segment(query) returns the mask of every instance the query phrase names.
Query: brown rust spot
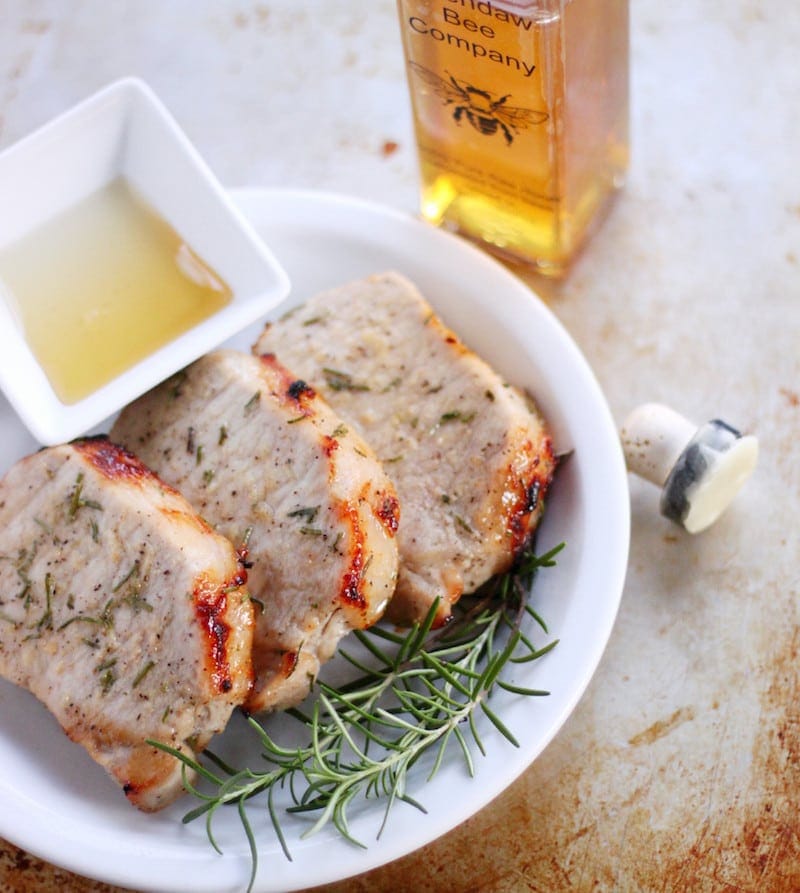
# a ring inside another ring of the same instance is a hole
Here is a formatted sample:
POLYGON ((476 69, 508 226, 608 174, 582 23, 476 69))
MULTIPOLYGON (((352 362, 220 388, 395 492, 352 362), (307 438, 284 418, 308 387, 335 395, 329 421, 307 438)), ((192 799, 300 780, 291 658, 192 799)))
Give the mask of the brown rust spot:
POLYGON ((631 737, 628 742, 633 747, 650 744, 667 735, 682 724, 695 718, 695 713, 692 707, 684 707, 678 709, 665 719, 657 721, 641 732, 631 737))

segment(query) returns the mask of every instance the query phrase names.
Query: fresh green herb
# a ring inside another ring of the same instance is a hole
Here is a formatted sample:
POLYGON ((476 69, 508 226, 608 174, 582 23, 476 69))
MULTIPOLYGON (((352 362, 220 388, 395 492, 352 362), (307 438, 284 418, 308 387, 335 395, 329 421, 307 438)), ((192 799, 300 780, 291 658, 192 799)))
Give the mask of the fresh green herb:
POLYGON ((247 720, 261 747, 265 766, 236 769, 206 750, 202 763, 162 742, 150 740, 150 744, 172 755, 201 778, 201 787, 183 778, 187 790, 201 802, 183 817, 185 824, 204 816, 210 843, 219 851, 211 828, 216 811, 225 804, 236 806, 252 856, 251 890, 258 867, 257 844, 247 805, 254 796, 263 795, 274 832, 287 858, 291 858, 275 801, 276 791, 289 791, 289 813, 316 813, 317 819, 302 836, 306 837, 331 823, 343 837, 359 845, 349 831, 348 810, 357 797, 382 797, 386 803, 379 836, 392 807, 400 800, 425 811, 407 790, 412 768, 425 752, 433 754, 433 765, 426 779, 433 778, 451 749, 461 754, 470 776, 476 772, 471 744, 486 753, 477 718, 482 713, 501 735, 517 746, 516 738, 487 702, 496 687, 519 695, 540 696, 548 692, 521 687, 501 678, 508 665, 540 659, 556 646, 556 640, 538 647, 522 624, 527 616, 547 634, 546 625, 526 600, 538 569, 554 566, 560 546, 539 557, 527 550, 515 570, 492 579, 473 599, 459 603, 457 619, 440 630, 432 631, 438 607, 434 604, 423 622, 402 635, 382 625, 354 634, 365 650, 366 658, 340 648, 340 656, 354 667, 359 677, 339 689, 318 680, 316 700, 309 715, 295 709, 286 712, 302 726, 309 744, 297 747, 279 744, 252 716, 247 720))

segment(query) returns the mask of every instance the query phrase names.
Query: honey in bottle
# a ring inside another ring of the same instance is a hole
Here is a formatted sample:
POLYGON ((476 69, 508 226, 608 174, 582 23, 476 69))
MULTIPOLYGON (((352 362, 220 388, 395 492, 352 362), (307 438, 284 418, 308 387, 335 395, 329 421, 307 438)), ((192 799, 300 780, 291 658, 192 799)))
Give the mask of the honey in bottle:
POLYGON ((622 182, 628 163, 628 80, 629 46, 628 0, 397 0, 420 166, 422 214, 430 221, 470 237, 504 258, 531 265, 548 275, 563 275, 622 182))

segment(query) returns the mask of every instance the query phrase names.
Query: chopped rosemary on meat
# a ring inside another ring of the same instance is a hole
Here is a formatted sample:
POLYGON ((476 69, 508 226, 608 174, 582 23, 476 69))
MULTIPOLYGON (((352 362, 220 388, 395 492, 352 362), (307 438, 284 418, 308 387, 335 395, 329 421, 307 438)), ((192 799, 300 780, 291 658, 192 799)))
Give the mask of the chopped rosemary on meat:
POLYGON ((473 528, 469 524, 463 517, 459 515, 455 515, 455 520, 458 526, 464 530, 469 533, 474 533, 473 528))
POLYGON ((52 630, 53 626, 52 609, 52 598, 54 591, 54 586, 51 573, 46 573, 44 583, 46 604, 44 612, 42 616, 35 626, 38 629, 47 629, 52 630))
POLYGON ((251 413, 259 403, 261 399, 261 391, 256 391, 249 399, 244 406, 244 411, 245 415, 251 413))
POLYGON ((69 501, 68 516, 70 520, 74 519, 80 509, 84 507, 90 508, 96 510, 102 510, 102 506, 97 501, 84 498, 82 494, 84 478, 84 474, 80 472, 77 477, 75 486, 69 496, 69 501))
POLYGON ((100 674, 101 690, 103 694, 107 694, 118 679, 115 671, 115 667, 117 662, 116 658, 112 658, 103 662, 96 667, 95 671, 100 674))
POLYGON ((317 506, 310 506, 299 508, 288 513, 288 517, 293 518, 302 518, 309 524, 313 523, 317 516, 320 508, 318 504, 317 506))
POLYGON ((285 712, 298 723, 309 743, 304 746, 281 744, 252 716, 247 721, 259 744, 265 764, 236 769, 208 750, 197 760, 164 743, 150 739, 147 743, 172 755, 197 774, 204 784, 197 786, 184 777, 185 789, 201 802, 184 816, 184 824, 204 816, 210 844, 219 851, 212 829, 214 814, 223 805, 235 805, 249 846, 252 862, 250 890, 254 883, 258 866, 257 840, 246 805, 253 797, 264 795, 273 831, 287 858, 292 859, 278 810, 278 792, 291 799, 286 812, 316 814, 304 838, 331 823, 343 837, 360 846, 349 830, 348 811, 357 797, 379 797, 385 800, 384 818, 377 833, 380 837, 391 809, 399 800, 425 811, 410 792, 411 770, 424 753, 432 754, 432 768, 414 783, 432 779, 451 750, 462 757, 469 775, 475 774, 473 744, 482 755, 486 752, 478 718, 482 713, 503 737, 517 747, 517 740, 487 701, 497 687, 517 695, 540 696, 549 693, 509 683, 502 676, 509 665, 537 661, 558 644, 556 639, 538 647, 523 624, 526 619, 548 635, 544 621, 527 601, 536 572, 553 566, 561 545, 538 557, 529 548, 513 570, 490 580, 476 595, 459 602, 453 622, 439 630, 432 630, 437 607, 434 603, 424 622, 401 634, 384 624, 352 633, 364 651, 358 656, 340 647, 339 654, 357 672, 357 678, 338 688, 317 679, 311 711, 292 709, 285 712))
POLYGON ((136 689, 142 682, 155 665, 154 660, 148 660, 135 676, 132 683, 132 688, 136 689))
POLYGON ((112 588, 112 592, 117 592, 128 582, 138 577, 139 573, 139 561, 136 560, 126 575, 119 580, 112 588))
POLYGON ((352 377, 349 373, 326 367, 321 370, 328 386, 334 391, 370 391, 369 385, 354 382, 352 377))
POLYGON ((440 417, 439 423, 444 424, 453 421, 459 421, 463 423, 469 423, 475 418, 476 414, 475 412, 465 412, 458 410, 454 410, 443 413, 440 417))

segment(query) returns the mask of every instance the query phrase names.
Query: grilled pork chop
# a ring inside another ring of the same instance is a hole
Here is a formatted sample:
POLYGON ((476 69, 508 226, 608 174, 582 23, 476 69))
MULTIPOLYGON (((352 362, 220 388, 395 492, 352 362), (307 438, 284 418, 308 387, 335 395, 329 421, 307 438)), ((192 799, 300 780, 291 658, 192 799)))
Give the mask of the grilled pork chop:
POLYGON ((19 461, 0 482, 0 674, 28 689, 50 709, 67 733, 119 782, 131 802, 148 812, 165 806, 182 792, 181 763, 146 743, 147 739, 159 740, 191 756, 203 749, 213 734, 223 729, 233 708, 245 698, 251 683, 252 606, 242 584, 244 575, 232 545, 193 513, 188 503, 127 452, 99 438, 46 449, 19 461))
POLYGON ((395 483, 403 514, 399 530, 400 568, 397 589, 387 616, 402 624, 422 619, 438 598, 437 622, 445 622, 461 593, 473 591, 493 574, 507 570, 537 525, 555 465, 550 438, 541 419, 516 389, 508 386, 440 321, 412 283, 396 273, 373 276, 318 295, 277 322, 268 325, 253 348, 255 354, 273 352, 319 391, 339 415, 370 443, 395 483))
POLYGON ((352 628, 365 628, 381 617, 396 584, 398 503, 394 489, 370 449, 356 433, 342 423, 312 389, 269 356, 260 358, 224 349, 208 355, 124 409, 112 430, 111 438, 125 444, 188 498, 198 512, 247 554, 249 590, 257 603, 253 658, 256 680, 245 709, 251 712, 289 707, 305 698, 322 662, 331 657, 341 637, 352 628))

